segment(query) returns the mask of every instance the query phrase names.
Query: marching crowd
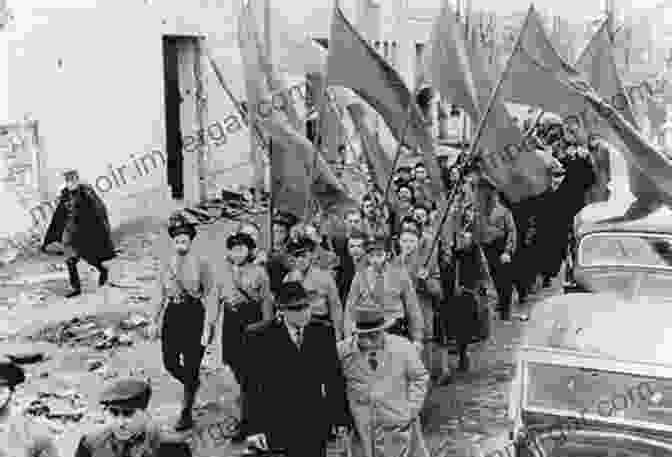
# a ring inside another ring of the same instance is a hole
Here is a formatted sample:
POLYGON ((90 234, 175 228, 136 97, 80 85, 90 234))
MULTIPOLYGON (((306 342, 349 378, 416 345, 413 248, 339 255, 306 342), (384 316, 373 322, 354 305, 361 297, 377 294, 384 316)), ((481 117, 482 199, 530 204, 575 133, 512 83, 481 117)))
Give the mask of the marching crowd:
MULTIPOLYGON (((391 442, 398 449, 423 449, 418 419, 430 384, 451 383, 453 372, 469 370, 468 346, 489 337, 492 315, 486 296, 491 283, 499 296, 496 309, 502 321, 510 321, 514 288, 521 304, 539 283, 548 288, 566 258, 574 216, 586 203, 608 199, 609 146, 597 136, 586 137, 578 116, 560 120, 548 117, 529 129, 523 146, 545 150, 553 156, 550 188, 544 194, 513 204, 500 194, 478 160, 459 171, 454 164, 442 163, 443 181, 448 189, 459 188, 453 209, 455 230, 444 230, 436 221, 442 217, 433 199, 427 171, 423 163, 397 169, 389 192, 377 192, 373 184, 358 206, 338 216, 318 216, 301 221, 289 214, 276 214, 272 222, 273 246, 262 250, 260 228, 253 221, 242 221, 226 241, 226 267, 219 271, 190 251, 198 229, 179 212, 170 217, 168 229, 175 251, 164 263, 160 278, 161 299, 148 333, 160 340, 165 369, 184 386, 182 410, 175 429, 182 432, 193 427, 192 409, 199 387, 199 372, 204 354, 216 334, 221 334, 222 362, 230 367, 240 387, 239 403, 241 415, 235 439, 262 449, 284 449, 289 457, 325 455, 328 439, 354 429, 362 456, 386 456, 391 442), (451 366, 451 353, 457 354, 457 366, 451 366)), ((114 256, 110 243, 93 243, 95 230, 109 238, 109 224, 94 191, 73 172, 67 172, 62 211, 58 209, 44 243, 64 239, 74 296, 81 292, 76 267, 80 257, 101 268, 100 285, 108 279, 102 262, 114 256)), ((82 438, 75 457, 157 455, 160 441, 142 419, 152 391, 145 381, 123 380, 112 385, 100 400, 118 421, 116 427, 82 438)), ((23 376, 11 362, 0 361, 0 390, 8 399, 23 376)))

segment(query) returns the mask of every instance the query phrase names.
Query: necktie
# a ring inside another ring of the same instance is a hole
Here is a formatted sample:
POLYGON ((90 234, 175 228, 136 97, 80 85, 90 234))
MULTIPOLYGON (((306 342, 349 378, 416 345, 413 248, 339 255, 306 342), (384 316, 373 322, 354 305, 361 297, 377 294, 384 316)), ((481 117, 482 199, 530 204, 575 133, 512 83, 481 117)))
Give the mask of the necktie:
POLYGON ((373 371, 376 371, 379 365, 376 352, 372 352, 369 354, 368 361, 370 366, 373 371))
POLYGON ((381 303, 383 298, 385 294, 385 289, 384 272, 375 272, 374 294, 376 299, 381 303))
POLYGON ((299 327, 297 327, 295 331, 296 343, 297 347, 300 349, 302 344, 303 336, 303 329, 299 327))

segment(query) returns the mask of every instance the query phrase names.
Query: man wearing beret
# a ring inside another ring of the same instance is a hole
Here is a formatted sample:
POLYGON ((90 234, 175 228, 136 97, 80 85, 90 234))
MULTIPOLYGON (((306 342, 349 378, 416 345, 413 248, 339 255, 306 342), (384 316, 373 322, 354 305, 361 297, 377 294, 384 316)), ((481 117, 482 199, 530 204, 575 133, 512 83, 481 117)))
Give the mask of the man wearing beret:
POLYGON ((314 263, 316 245, 314 241, 306 237, 302 237, 288 245, 288 253, 291 257, 293 269, 285 278, 285 282, 299 281, 308 292, 314 294, 315 299, 311 306, 312 318, 334 325, 335 335, 338 340, 342 339, 343 330, 342 323, 342 306, 335 280, 331 273, 321 268, 314 263))
POLYGON ((12 401, 15 387, 25 382, 25 374, 21 367, 0 356, 0 457, 55 457, 59 455, 52 441, 46 431, 37 431, 37 424, 30 423, 22 416, 13 414, 12 407, 12 401))
POLYGON ((311 321, 310 296, 299 281, 283 283, 276 298, 282 313, 280 318, 254 326, 248 330, 248 366, 246 370, 248 386, 247 399, 249 411, 248 422, 248 442, 255 448, 285 451, 287 456, 301 456, 320 457, 326 455, 326 445, 331 433, 342 433, 349 420, 344 380, 336 348, 334 331, 331 326, 319 321, 311 321))
POLYGON ((191 457, 191 451, 186 443, 178 443, 173 440, 169 441, 165 439, 158 426, 152 422, 146 411, 151 397, 151 386, 145 381, 134 379, 123 379, 115 382, 105 389, 100 398, 100 402, 108 414, 108 422, 102 430, 82 437, 75 453, 75 457, 156 457, 166 455, 185 457, 191 457))

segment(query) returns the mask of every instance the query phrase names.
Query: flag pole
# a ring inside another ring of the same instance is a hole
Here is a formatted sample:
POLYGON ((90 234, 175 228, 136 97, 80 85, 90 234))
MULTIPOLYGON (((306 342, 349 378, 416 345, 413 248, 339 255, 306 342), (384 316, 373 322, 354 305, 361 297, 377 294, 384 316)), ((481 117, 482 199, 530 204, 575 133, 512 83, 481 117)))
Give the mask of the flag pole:
POLYGON ((213 58, 208 48, 204 47, 207 57, 219 83, 235 107, 244 123, 248 126, 257 139, 260 145, 267 152, 268 146, 261 131, 256 123, 250 122, 248 114, 246 113, 241 104, 233 94, 226 82, 219 68, 213 58))
POLYGON ((407 134, 407 132, 410 127, 411 122, 411 118, 412 100, 410 105, 409 103, 408 116, 404 128, 402 135, 398 143, 397 150, 393 161, 392 168, 390 175, 387 182, 386 187, 383 198, 383 203, 387 205, 387 202, 394 174, 401 156, 402 148, 404 145, 407 134))
MULTIPOLYGON (((533 7, 531 4, 527 15, 505 67, 489 99, 488 104, 484 113, 481 117, 467 154, 460 154, 460 158, 465 157, 461 162, 472 159, 485 128, 486 122, 494 106, 494 102, 498 96, 504 81, 508 78, 512 64, 512 58, 519 49, 521 45, 523 35, 528 25, 533 7)), ((439 237, 456 193, 456 190, 460 185, 464 177, 462 172, 460 176, 453 189, 452 189, 439 225, 436 232, 429 252, 424 264, 426 269, 438 244, 439 237)))
MULTIPOLYGON (((268 146, 269 156, 269 198, 268 225, 269 253, 272 248, 273 250, 274 243, 273 220, 273 214, 275 209, 273 187, 273 182, 272 151, 272 140, 269 136, 268 146)), ((272 63, 272 48, 271 19, 271 0, 266 0, 264 6, 264 28, 266 51, 268 62, 272 63)))

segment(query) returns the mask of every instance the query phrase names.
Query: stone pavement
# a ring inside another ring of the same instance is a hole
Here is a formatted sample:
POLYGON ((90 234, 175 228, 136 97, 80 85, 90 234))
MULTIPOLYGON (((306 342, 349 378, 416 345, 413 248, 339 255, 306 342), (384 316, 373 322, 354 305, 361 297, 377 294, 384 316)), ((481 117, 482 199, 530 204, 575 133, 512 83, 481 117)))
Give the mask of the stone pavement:
MULTIPOLYGON (((87 405, 87 412, 82 422, 61 425, 49 422, 63 456, 73 455, 77 441, 83 432, 96 428, 102 416, 95 400, 106 382, 117 377, 129 375, 151 379, 154 392, 150 407, 153 416, 168 427, 177 416, 181 394, 180 385, 163 370, 158 341, 135 340, 132 346, 103 351, 84 346, 72 347, 27 341, 22 337, 50 323, 66 321, 74 317, 90 314, 123 317, 131 311, 154 312, 157 294, 155 283, 160 260, 170 251, 169 239, 164 231, 150 230, 125 238, 121 243, 122 253, 111 265, 111 284, 99 290, 95 284, 97 278, 83 262, 81 266, 86 293, 75 300, 67 301, 59 297, 67 289, 65 272, 58 268, 58 259, 40 258, 2 271, 3 286, 0 290, 0 308, 8 308, 0 321, 0 352, 13 353, 29 350, 42 350, 50 357, 49 361, 28 367, 30 379, 19 392, 19 400, 27 402, 40 391, 77 390, 87 405), (104 368, 92 372, 89 368, 92 361, 100 361, 104 368)), ((472 370, 468 373, 457 377, 454 384, 432 389, 426 405, 425 426, 426 439, 433 456, 470 454, 468 446, 508 432, 506 417, 509 383, 513 375, 513 356, 525 323, 515 318, 510 324, 496 320, 492 339, 488 343, 472 348, 472 370)), ((219 363, 219 346, 215 346, 206 358, 202 372, 202 386, 197 403, 197 426, 192 443, 197 457, 239 455, 241 449, 231 445, 225 437, 226 431, 205 424, 225 423, 238 414, 234 402, 238 389, 229 370, 219 363)), ((232 226, 232 222, 219 222, 202 228, 194 246, 197 251, 212 261, 216 271, 225 259, 225 239, 232 226)), ((534 297, 530 302, 557 291, 557 286, 534 297)), ((532 305, 525 305, 520 311, 529 313, 532 305)))

